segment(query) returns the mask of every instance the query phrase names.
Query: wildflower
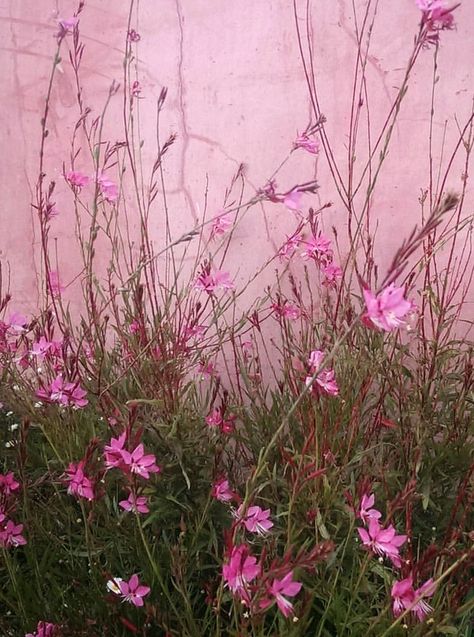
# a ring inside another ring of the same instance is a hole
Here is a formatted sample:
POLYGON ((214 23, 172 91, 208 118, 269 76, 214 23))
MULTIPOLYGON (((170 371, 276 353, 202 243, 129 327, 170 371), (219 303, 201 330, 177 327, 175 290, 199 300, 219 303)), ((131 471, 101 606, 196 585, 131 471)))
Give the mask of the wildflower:
POLYGON ((375 498, 374 493, 369 496, 365 494, 362 496, 361 503, 359 512, 359 516, 362 520, 367 525, 370 519, 380 519, 382 514, 377 510, 372 508, 374 504, 375 498))
POLYGON ((401 566, 401 561, 399 553, 399 549, 406 541, 407 535, 396 535, 396 529, 391 525, 385 529, 382 528, 377 519, 373 518, 369 520, 368 530, 359 527, 357 530, 364 545, 378 555, 389 558, 396 568, 401 566))
POLYGON ((50 349, 53 344, 47 340, 44 336, 41 336, 39 340, 33 344, 32 348, 30 351, 31 355, 36 356, 42 360, 50 349))
POLYGON ((0 546, 5 548, 16 547, 24 545, 27 543, 25 539, 22 534, 23 529, 23 525, 21 524, 16 525, 12 520, 8 520, 5 525, 0 531, 0 546))
POLYGON ((248 584, 260 573, 260 567, 257 563, 257 559, 251 555, 248 546, 244 544, 239 546, 234 546, 228 563, 223 566, 222 574, 226 585, 234 594, 242 598, 247 603, 250 599, 248 588, 248 584))
POLYGON ((78 498, 83 498, 91 501, 95 499, 94 488, 93 482, 84 472, 85 461, 81 460, 78 464, 70 463, 66 472, 67 476, 65 481, 70 483, 67 490, 68 494, 72 495, 78 498))
POLYGON ((230 489, 229 483, 227 479, 221 478, 214 483, 212 488, 211 495, 218 500, 222 502, 230 502, 234 498, 236 494, 230 489))
POLYGON ((300 309, 296 306, 286 301, 280 304, 276 303, 272 304, 272 309, 275 315, 280 318, 285 318, 291 320, 297 320, 301 315, 300 309))
POLYGON ((27 633, 24 637, 53 637, 57 634, 58 626, 52 623, 44 621, 39 621, 37 625, 36 631, 33 633, 27 633))
POLYGON ((0 474, 0 494, 2 493, 7 496, 11 495, 15 491, 19 489, 20 484, 15 480, 13 472, 8 472, 6 475, 0 474))
POLYGON ((119 582, 119 586, 123 600, 129 602, 137 607, 141 607, 144 605, 143 598, 148 595, 151 589, 148 586, 140 585, 138 576, 134 573, 128 582, 122 580, 119 582))
POLYGON ((58 39, 64 38, 68 33, 72 33, 77 26, 80 19, 76 16, 72 17, 58 20, 58 25, 59 29, 56 35, 58 39))
POLYGON ((151 473, 159 473, 162 469, 156 465, 156 459, 154 454, 145 454, 144 448, 144 444, 139 444, 130 454, 127 450, 122 450, 121 453, 125 467, 132 473, 135 473, 145 479, 149 479, 151 473))
POLYGON ((210 268, 206 268, 198 277, 194 283, 194 287, 199 290, 208 292, 210 295, 219 289, 228 290, 233 290, 235 286, 230 279, 229 273, 221 270, 216 270, 211 275, 210 268))
POLYGON ((287 193, 283 196, 283 202, 287 208, 295 212, 301 211, 302 205, 302 199, 303 193, 297 189, 293 189, 287 193))
MULTIPOLYGON (((293 614, 293 604, 284 596, 292 597, 296 596, 300 591, 302 587, 302 583, 293 580, 293 571, 291 571, 281 579, 274 579, 269 588, 269 594, 274 597, 278 607, 284 616, 288 617, 293 614)), ((261 601, 261 607, 265 608, 271 603, 271 599, 266 598, 261 601)))
POLYGON ((106 586, 109 591, 117 595, 120 595, 121 593, 120 587, 120 583, 124 581, 123 578, 122 578, 117 577, 107 581, 106 586))
POLYGON ((118 198, 118 186, 111 180, 104 175, 106 174, 102 174, 102 175, 98 177, 97 182, 100 191, 103 197, 107 202, 112 203, 116 202, 118 198))
POLYGON ((127 500, 123 500, 119 502, 119 506, 128 512, 132 512, 136 514, 141 513, 149 513, 149 509, 147 505, 147 496, 136 496, 131 490, 127 500))
POLYGON ((263 535, 269 531, 275 524, 270 519, 270 509, 263 510, 258 506, 252 506, 248 508, 245 514, 243 514, 243 505, 237 510, 237 516, 240 521, 242 521, 247 530, 247 531, 261 535, 263 535))
POLYGON ((394 583, 391 590, 391 594, 393 601, 393 612, 396 618, 404 611, 409 609, 417 617, 418 621, 422 622, 428 613, 432 612, 433 608, 423 599, 433 596, 435 589, 435 585, 432 579, 427 580, 419 589, 414 590, 413 585, 413 577, 411 574, 408 578, 394 583))
POLYGON ((323 285, 328 286, 335 286, 338 280, 342 279, 343 273, 342 268, 332 263, 330 263, 322 267, 322 272, 324 276, 323 285))
POLYGON ((224 433, 231 433, 234 429, 234 422, 236 417, 232 415, 224 419, 221 409, 214 409, 206 418, 206 423, 211 427, 217 427, 224 433))
POLYGON ((364 318, 368 324, 385 331, 391 331, 396 329, 405 325, 403 318, 412 308, 412 304, 404 298, 404 291, 402 287, 396 288, 392 283, 380 293, 376 295, 366 288, 363 292, 367 310, 364 318))
POLYGON ((317 375, 313 381, 313 374, 323 365, 324 353, 320 350, 313 350, 310 354, 308 361, 312 374, 311 376, 307 376, 305 381, 307 386, 311 386, 313 390, 317 392, 322 390, 325 393, 332 396, 337 396, 339 393, 339 388, 335 377, 335 373, 333 369, 323 369, 317 373, 317 375))
POLYGON ((297 137, 293 143, 293 148, 296 149, 301 148, 305 150, 311 154, 318 154, 320 151, 320 144, 317 138, 312 139, 305 133, 302 134, 297 136, 297 137))
POLYGON ((212 225, 211 234, 211 239, 215 239, 217 236, 221 236, 224 234, 232 227, 233 223, 230 213, 223 213, 216 217, 212 225))
POLYGON ((88 185, 90 181, 89 177, 83 173, 79 171, 73 171, 66 172, 66 179, 70 185, 74 188, 78 188, 79 189, 83 187, 88 185))
POLYGON ((87 405, 88 401, 85 397, 88 393, 76 383, 69 382, 65 382, 60 373, 52 382, 50 385, 36 391, 36 395, 40 398, 44 399, 52 403, 56 403, 63 406, 72 406, 78 409, 87 405))
POLYGON ((107 469, 115 468, 122 468, 124 465, 122 453, 126 439, 126 432, 124 432, 117 438, 111 438, 109 445, 104 446, 104 450, 105 464, 107 469))
POLYGON ((12 332, 16 334, 20 334, 25 331, 25 327, 27 323, 27 318, 19 312, 14 312, 10 317, 7 324, 7 329, 12 332))
POLYGON ((324 261, 332 257, 331 241, 324 234, 320 233, 317 237, 313 236, 306 241, 302 242, 305 247, 301 255, 305 260, 309 259, 313 259, 317 261, 324 261))
POLYGON ((289 260, 293 255, 297 249, 302 239, 301 234, 297 234, 287 238, 287 240, 279 250, 278 255, 281 261, 285 260, 289 260))

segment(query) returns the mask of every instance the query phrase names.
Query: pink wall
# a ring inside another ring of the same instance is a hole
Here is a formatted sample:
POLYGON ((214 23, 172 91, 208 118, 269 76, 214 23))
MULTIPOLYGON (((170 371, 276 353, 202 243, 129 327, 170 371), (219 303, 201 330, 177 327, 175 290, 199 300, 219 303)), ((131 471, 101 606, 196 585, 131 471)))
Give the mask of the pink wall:
MULTIPOLYGON (((203 209, 207 176, 209 180, 209 213, 220 208, 225 189, 240 162, 245 162, 248 191, 262 186, 288 152, 297 130, 305 129, 310 114, 308 99, 298 48, 291 0, 235 0, 225 3, 214 0, 141 0, 132 23, 141 36, 138 50, 145 157, 151 157, 154 143, 155 102, 163 86, 169 87, 162 138, 175 131, 179 136, 165 167, 175 236, 190 228, 203 209)), ((37 172, 41 113, 55 46, 55 8, 61 17, 68 17, 76 5, 68 0, 0 0, 2 110, 0 132, 3 152, 1 163, 2 205, 0 215, 0 249, 5 278, 9 277, 17 308, 32 309, 37 302, 41 264, 38 233, 31 205, 37 172)), ((428 141, 433 51, 423 51, 414 72, 372 206, 374 225, 377 218, 377 255, 382 269, 403 237, 420 218, 419 190, 428 187, 428 141)), ((321 108, 327 119, 326 128, 342 172, 346 175, 349 110, 356 50, 351 0, 312 1, 313 42, 321 108)), ((474 4, 466 0, 456 12, 457 30, 442 34, 433 133, 433 156, 445 164, 456 140, 457 126, 469 116, 474 86, 472 63, 474 59, 474 4)), ((375 132, 380 127, 399 86, 418 25, 419 13, 413 0, 380 0, 367 71, 371 125, 375 132)), ((124 41, 129 3, 124 0, 87 0, 80 24, 84 43, 83 82, 87 104, 99 113, 113 79, 121 83, 124 41)), ((57 76, 51 104, 50 133, 46 162, 48 177, 58 180, 57 197, 60 216, 55 219, 51 237, 57 237, 58 261, 64 281, 78 274, 77 257, 71 250, 75 229, 68 191, 61 176, 64 162, 68 163, 68 141, 78 115, 72 73, 65 59, 57 76)), ((271 253, 295 226, 294 216, 281 205, 267 204, 256 208, 239 224, 231 256, 238 285, 247 281, 262 262, 262 255, 271 253)), ((316 160, 301 151, 294 153, 278 180, 283 190, 317 176, 321 186, 318 196, 308 197, 306 205, 335 202, 324 217, 324 227, 344 227, 346 216, 333 187, 324 157, 316 160)), ((121 101, 118 95, 111 104, 108 137, 113 141, 120 138, 121 101)), ((462 162, 457 160, 447 185, 457 191, 461 186, 462 162)), ((163 236, 163 222, 158 210, 154 230, 158 242, 163 236)), ((366 128, 361 124, 360 155, 366 152, 366 128)), ((274 277, 270 269, 256 287, 260 290, 274 277)), ((366 0, 356 0, 360 19, 366 0)), ((306 2, 299 2, 302 17, 306 2)))

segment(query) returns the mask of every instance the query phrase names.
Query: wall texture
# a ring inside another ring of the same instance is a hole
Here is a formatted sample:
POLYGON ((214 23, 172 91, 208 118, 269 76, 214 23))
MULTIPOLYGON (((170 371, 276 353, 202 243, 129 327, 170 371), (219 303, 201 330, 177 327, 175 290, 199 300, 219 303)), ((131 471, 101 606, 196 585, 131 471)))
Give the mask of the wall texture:
MULTIPOLYGON (((191 228, 204 209, 207 182, 209 212, 219 209, 227 186, 241 161, 245 164, 248 190, 262 186, 287 154, 297 131, 305 128, 309 120, 309 101, 296 35, 292 0, 232 0, 140 0, 132 17, 132 25, 140 33, 138 78, 142 87, 141 126, 145 157, 151 157, 155 146, 155 102, 163 86, 169 87, 161 137, 175 131, 179 135, 165 167, 175 234, 191 228)), ((55 46, 57 18, 70 16, 76 5, 68 0, 0 0, 2 111, 0 177, 2 188, 0 219, 0 246, 4 283, 9 282, 17 308, 32 309, 37 302, 41 265, 38 231, 32 203, 37 175, 41 117, 55 46)), ((429 183, 429 139, 434 50, 423 51, 412 75, 379 186, 372 200, 371 213, 377 236, 377 259, 382 270, 402 238, 420 218, 419 194, 429 183)), ((312 43, 321 110, 327 118, 326 128, 343 175, 347 173, 347 149, 352 85, 357 51, 355 29, 367 0, 355 0, 356 17, 350 0, 313 0, 311 16, 312 43)), ((439 162, 445 167, 461 127, 470 114, 474 83, 472 64, 474 57, 474 5, 468 0, 456 11, 457 30, 443 33, 438 59, 432 151, 436 175, 439 162)), ((401 82, 421 15, 413 0, 379 0, 367 68, 367 100, 372 131, 379 131, 401 82)), ((85 103, 99 114, 113 81, 122 82, 124 45, 129 4, 126 0, 87 0, 80 24, 85 49, 82 68, 85 103)), ((51 237, 56 239, 58 265, 65 282, 78 273, 78 256, 72 249, 75 225, 63 176, 63 163, 69 165, 69 139, 78 116, 73 75, 65 55, 52 92, 49 133, 45 164, 48 177, 57 180, 58 217, 54 221, 51 237)), ((296 219, 283 205, 267 204, 256 209, 239 226, 231 255, 238 283, 248 281, 266 253, 270 254, 294 227, 296 219)), ((316 177, 321 185, 318 195, 307 198, 306 205, 334 202, 323 218, 325 228, 344 226, 346 219, 323 156, 316 159, 300 150, 292 155, 278 179, 283 190, 316 177)), ((110 105, 106 137, 119 141, 122 112, 119 92, 110 105)), ((447 187, 459 189, 463 171, 462 156, 455 163, 447 187)), ((367 154, 367 121, 361 121, 359 155, 367 154)), ((159 210, 152 225, 158 242, 165 231, 159 210)), ((299 23, 304 28, 306 1, 298 3, 299 23)), ((127 212, 131 225, 135 222, 133 206, 127 212)))

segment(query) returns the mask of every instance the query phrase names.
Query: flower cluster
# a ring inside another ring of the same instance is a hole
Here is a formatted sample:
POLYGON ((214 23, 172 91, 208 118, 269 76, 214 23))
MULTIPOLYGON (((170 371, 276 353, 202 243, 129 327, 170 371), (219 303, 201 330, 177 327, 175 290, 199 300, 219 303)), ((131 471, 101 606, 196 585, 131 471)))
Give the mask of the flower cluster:
POLYGON ((16 492, 20 489, 20 484, 15 478, 13 472, 9 472, 6 474, 0 474, 0 546, 4 548, 13 548, 27 544, 26 540, 22 534, 23 528, 23 524, 16 524, 13 520, 8 517, 12 511, 16 509, 16 492))
POLYGON ((403 612, 409 610, 414 614, 418 621, 422 622, 427 615, 434 609, 424 599, 432 597, 435 591, 436 587, 432 579, 427 580, 421 587, 415 590, 413 586, 413 577, 411 574, 409 577, 394 583, 391 590, 391 594, 393 601, 393 612, 396 618, 403 612))
POLYGON ((316 395, 325 394, 332 396, 338 396, 339 392, 339 388, 335 376, 334 370, 330 368, 321 369, 324 362, 324 353, 320 350, 312 350, 308 360, 310 374, 306 378, 306 385, 311 387, 312 393, 316 395), (312 378, 316 374, 315 379, 312 378))

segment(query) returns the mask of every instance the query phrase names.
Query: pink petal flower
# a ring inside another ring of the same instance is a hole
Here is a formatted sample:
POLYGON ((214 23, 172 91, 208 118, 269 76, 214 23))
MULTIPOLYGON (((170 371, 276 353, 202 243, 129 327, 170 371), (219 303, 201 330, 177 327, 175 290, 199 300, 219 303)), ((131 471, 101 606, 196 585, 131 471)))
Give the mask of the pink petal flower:
POLYGON ((258 506, 250 506, 244 515, 242 505, 237 512, 237 516, 242 522, 247 530, 247 531, 261 535, 265 534, 275 525, 270 519, 270 509, 263 510, 258 506))
POLYGON ((215 482, 212 488, 211 495, 218 500, 226 503, 231 501, 237 495, 230 489, 229 483, 227 479, 222 478, 215 482))
POLYGON ((228 563, 223 566, 223 578, 227 587, 236 595, 246 602, 250 601, 249 589, 248 584, 255 579, 260 572, 260 567, 257 562, 257 559, 251 555, 247 545, 241 545, 239 546, 234 546, 228 563))
POLYGON ((71 186, 79 189, 83 187, 88 185, 90 181, 89 177, 83 173, 79 171, 69 171, 66 175, 66 179, 71 186))
POLYGON ((270 594, 274 596, 278 607, 285 617, 287 617, 293 614, 293 604, 283 596, 293 597, 297 595, 300 591, 302 587, 302 583, 293 580, 293 571, 290 571, 285 577, 279 580, 275 578, 270 587, 270 594))
POLYGON ((320 141, 316 138, 311 139, 307 134, 303 133, 303 134, 297 136, 293 144, 294 149, 302 148, 311 154, 318 154, 320 151, 320 141))
POLYGON ((363 521, 366 525, 370 519, 380 519, 382 515, 378 510, 372 508, 374 504, 375 498, 374 493, 369 496, 365 494, 362 496, 361 503, 359 512, 359 516, 363 521))
POLYGON ((118 582, 123 600, 128 602, 138 607, 142 607, 144 604, 143 598, 148 595, 151 589, 147 586, 140 585, 138 575, 133 574, 128 582, 123 580, 118 582))
POLYGON ((367 310, 365 317, 373 326, 385 331, 392 331, 406 324, 402 319, 412 310, 412 304, 404 298, 404 292, 403 288, 397 288, 391 284, 377 295, 366 289, 363 292, 367 310))
POLYGON ((107 202, 112 203, 116 202, 119 194, 118 190, 118 186, 103 173, 97 180, 98 185, 101 193, 103 197, 107 202))

